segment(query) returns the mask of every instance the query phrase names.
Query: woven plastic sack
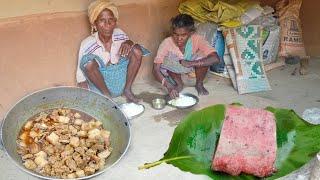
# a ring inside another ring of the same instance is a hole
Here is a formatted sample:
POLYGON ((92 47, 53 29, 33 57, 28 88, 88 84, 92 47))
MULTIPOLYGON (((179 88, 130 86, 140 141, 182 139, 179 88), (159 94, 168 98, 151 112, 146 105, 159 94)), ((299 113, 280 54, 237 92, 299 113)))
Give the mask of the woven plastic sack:
POLYGON ((227 45, 229 49, 232 59, 236 74, 236 78, 238 93, 241 94, 270 90, 271 88, 265 73, 262 61, 261 46, 261 26, 249 25, 233 29, 229 29, 224 33, 226 36, 227 45))
POLYGON ((281 36, 280 45, 279 56, 284 57, 297 56, 301 58, 303 58, 307 57, 306 54, 305 48, 302 36, 302 32, 301 23, 299 17, 300 8, 302 3, 302 0, 280 0, 276 5, 276 10, 278 14, 280 23, 281 31, 281 36))

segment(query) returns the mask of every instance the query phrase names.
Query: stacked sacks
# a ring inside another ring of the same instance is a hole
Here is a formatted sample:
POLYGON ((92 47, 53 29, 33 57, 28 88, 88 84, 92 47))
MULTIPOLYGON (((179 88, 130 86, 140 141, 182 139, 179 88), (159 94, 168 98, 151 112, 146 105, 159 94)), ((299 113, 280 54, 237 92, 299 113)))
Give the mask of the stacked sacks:
POLYGON ((213 29, 208 28, 209 23, 203 24, 198 27, 198 33, 204 35, 208 41, 217 51, 218 56, 222 61, 218 64, 211 66, 210 71, 218 75, 231 78, 233 86, 240 94, 271 90, 263 65, 272 63, 277 60, 280 34, 280 27, 277 20, 273 14, 274 10, 267 6, 262 8, 257 1, 247 0, 243 1, 239 0, 232 1, 222 0, 188 0, 180 4, 179 9, 180 13, 188 14, 200 22, 210 22, 215 24, 213 29), (218 27, 224 30, 218 32, 218 27), (203 33, 202 31, 211 32, 209 33, 203 33), (207 36, 209 34, 212 36, 207 36))
MULTIPOLYGON (((233 64, 230 52, 227 45, 227 41, 225 38, 225 49, 224 58, 225 66, 227 70, 229 76, 232 82, 232 84, 235 90, 237 90, 236 74, 235 69, 233 65, 233 64)), ((228 41, 233 44, 228 44, 231 45, 230 47, 234 45, 232 41, 228 41)))
POLYGON ((221 74, 227 74, 231 79, 233 86, 240 94, 270 90, 270 86, 263 67, 262 58, 262 45, 261 41, 262 27, 258 25, 251 25, 228 29, 224 31, 225 40, 222 33, 216 24, 212 23, 201 23, 197 25, 197 33, 201 35, 211 44, 216 48, 219 57, 221 61, 220 63, 214 66, 210 67, 210 69, 221 74))

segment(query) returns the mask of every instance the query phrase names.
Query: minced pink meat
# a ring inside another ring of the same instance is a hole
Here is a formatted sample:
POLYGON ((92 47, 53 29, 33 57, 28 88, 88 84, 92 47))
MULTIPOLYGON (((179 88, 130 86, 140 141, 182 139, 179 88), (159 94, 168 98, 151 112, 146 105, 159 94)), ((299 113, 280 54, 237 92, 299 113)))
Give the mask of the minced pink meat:
POLYGON ((218 145, 215 153, 213 157, 212 168, 215 171, 221 171, 235 176, 240 174, 241 172, 254 175, 260 177, 264 177, 272 174, 275 170, 274 162, 275 164, 277 146, 276 141, 276 125, 273 113, 262 109, 252 109, 241 107, 229 106, 227 110, 218 145))

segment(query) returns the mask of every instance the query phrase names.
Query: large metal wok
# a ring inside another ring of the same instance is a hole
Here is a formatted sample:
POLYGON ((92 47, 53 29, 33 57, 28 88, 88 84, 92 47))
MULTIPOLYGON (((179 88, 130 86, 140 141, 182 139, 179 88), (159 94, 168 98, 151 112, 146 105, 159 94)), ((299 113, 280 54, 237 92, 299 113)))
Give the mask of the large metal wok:
POLYGON ((24 123, 31 117, 38 113, 49 109, 58 108, 70 108, 82 111, 102 122, 105 128, 111 132, 111 144, 113 151, 106 161, 105 168, 92 175, 77 179, 83 179, 90 178, 99 174, 100 174, 118 162, 126 152, 130 142, 130 128, 129 123, 126 117, 119 109, 118 105, 110 99, 96 93, 84 89, 73 87, 57 87, 39 91, 25 97, 16 104, 12 108, 6 115, 1 126, 1 136, 3 147, 9 156, 17 166, 26 172, 38 177, 46 179, 53 179, 55 178, 43 176, 27 169, 23 166, 21 158, 17 153, 17 149, 16 140, 19 132, 24 123))

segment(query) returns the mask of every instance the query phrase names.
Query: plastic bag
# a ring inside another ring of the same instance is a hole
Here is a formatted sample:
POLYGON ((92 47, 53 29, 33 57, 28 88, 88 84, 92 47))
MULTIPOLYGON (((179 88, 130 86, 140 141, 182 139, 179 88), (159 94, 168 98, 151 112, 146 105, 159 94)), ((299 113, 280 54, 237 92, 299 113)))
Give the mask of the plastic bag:
POLYGON ((220 63, 212 66, 211 65, 210 70, 215 72, 220 73, 224 72, 224 68, 225 64, 224 65, 223 57, 225 49, 224 36, 223 38, 222 32, 218 30, 218 26, 216 24, 212 23, 199 23, 197 26, 197 34, 201 35, 208 41, 211 46, 215 48, 220 60, 220 63))
POLYGON ((224 38, 222 33, 223 32, 218 30, 216 33, 213 43, 211 44, 216 50, 218 56, 220 60, 221 61, 217 64, 213 64, 215 65, 210 66, 210 70, 217 73, 223 73, 228 70, 225 67, 224 57, 225 49, 225 43, 224 38))
POLYGON ((210 43, 208 44, 213 44, 215 40, 216 34, 218 27, 219 26, 214 23, 199 23, 195 25, 197 26, 196 27, 197 31, 196 29, 197 34, 202 35, 205 39, 206 40, 210 43))
POLYGON ((275 26, 271 27, 265 27, 264 30, 268 32, 268 35, 266 39, 263 43, 262 47, 262 51, 263 63, 265 64, 269 64, 276 61, 277 59, 278 52, 280 40, 280 27, 278 26, 275 26))
POLYGON ((261 7, 255 6, 253 7, 252 7, 245 12, 241 17, 242 18, 240 18, 243 25, 247 25, 248 24, 254 20, 262 15, 263 9, 261 7))
POLYGON ((308 122, 312 124, 320 124, 320 109, 318 108, 309 108, 311 109, 306 109, 303 113, 302 118, 308 122))

